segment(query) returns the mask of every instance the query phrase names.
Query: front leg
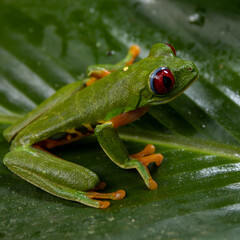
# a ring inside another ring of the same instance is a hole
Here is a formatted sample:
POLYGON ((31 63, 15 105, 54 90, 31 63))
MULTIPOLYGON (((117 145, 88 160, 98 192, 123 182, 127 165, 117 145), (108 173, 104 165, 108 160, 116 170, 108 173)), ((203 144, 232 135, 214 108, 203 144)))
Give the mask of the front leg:
POLYGON ((92 65, 88 67, 87 72, 89 79, 90 80, 86 81, 86 86, 88 86, 92 84, 98 80, 110 74, 110 73, 122 68, 122 70, 125 66, 130 65, 133 63, 139 54, 140 53, 140 49, 138 45, 132 45, 129 49, 129 50, 125 58, 115 64, 102 64, 92 65))
MULTIPOLYGON (((136 155, 132 157, 128 154, 127 150, 123 143, 119 137, 117 131, 113 126, 112 122, 108 122, 101 125, 98 125, 95 129, 95 133, 100 144, 103 149, 112 161, 122 168, 129 169, 136 168, 137 170, 140 174, 145 182, 147 186, 150 190, 153 190, 157 188, 157 184, 152 178, 148 170, 147 165, 138 159, 140 156, 136 155)), ((149 154, 150 154, 154 152, 149 152, 149 154)))

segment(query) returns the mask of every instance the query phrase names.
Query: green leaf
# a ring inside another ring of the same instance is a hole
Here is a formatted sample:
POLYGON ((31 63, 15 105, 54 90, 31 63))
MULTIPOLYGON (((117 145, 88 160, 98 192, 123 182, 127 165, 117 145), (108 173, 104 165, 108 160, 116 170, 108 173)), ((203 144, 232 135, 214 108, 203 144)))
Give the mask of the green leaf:
MULTIPOLYGON (((29 184, 12 173, 0 162, 0 239, 156 239, 239 239, 240 229, 240 123, 240 80, 240 43, 240 5, 239 1, 173 0, 126 1, 106 0, 91 1, 85 0, 58 1, 8 0, 0 0, 0 132, 4 129, 64 85, 83 78, 88 65, 98 63, 114 63, 122 58, 131 44, 139 44, 142 50, 140 58, 145 57, 152 44, 158 42, 167 42, 174 46, 179 57, 194 61, 200 70, 200 78, 182 95, 168 104, 153 107, 150 112, 134 123, 120 129, 120 133, 130 153, 134 153, 142 149, 147 143, 153 143, 164 156, 164 160, 160 168, 150 167, 153 177, 160 187, 155 191, 148 191, 137 171, 128 171, 121 169, 111 162, 99 146, 95 138, 91 137, 64 147, 54 149, 55 154, 70 161, 83 165, 96 172, 107 185, 106 192, 125 189, 128 195, 122 200, 112 202, 111 207, 105 210, 93 209, 80 204, 57 198, 29 184)), ((9 151, 9 145, 0 133, 0 159, 9 151)))

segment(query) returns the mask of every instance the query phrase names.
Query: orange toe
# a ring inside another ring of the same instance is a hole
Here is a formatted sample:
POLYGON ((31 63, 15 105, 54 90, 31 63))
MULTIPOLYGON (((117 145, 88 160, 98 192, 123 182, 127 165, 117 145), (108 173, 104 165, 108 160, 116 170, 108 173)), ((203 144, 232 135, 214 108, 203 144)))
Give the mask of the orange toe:
POLYGON ((132 45, 129 50, 134 58, 136 58, 140 53, 140 47, 137 45, 132 45))
POLYGON ((110 206, 110 202, 108 201, 99 201, 100 207, 100 208, 104 209, 110 206))
POLYGON ((143 157, 147 155, 153 154, 155 151, 155 146, 151 144, 148 144, 143 150, 138 153, 130 155, 132 158, 138 158, 143 157))
POLYGON ((138 159, 143 165, 147 167, 150 163, 155 162, 155 163, 158 167, 161 163, 163 159, 163 156, 160 154, 153 154, 146 156, 138 158, 138 159))
POLYGON ((88 191, 87 196, 90 198, 95 199, 93 198, 98 199, 104 199, 119 200, 125 197, 125 191, 123 190, 118 190, 118 191, 110 193, 101 193, 92 191, 88 191))
POLYGON ((155 162, 158 167, 162 162, 163 158, 162 154, 154 154, 155 156, 155 162))
POLYGON ((148 186, 150 190, 155 190, 158 186, 156 182, 152 179, 150 179, 149 182, 148 186))
POLYGON ((115 192, 115 200, 120 200, 124 198, 126 194, 124 190, 119 190, 115 192))

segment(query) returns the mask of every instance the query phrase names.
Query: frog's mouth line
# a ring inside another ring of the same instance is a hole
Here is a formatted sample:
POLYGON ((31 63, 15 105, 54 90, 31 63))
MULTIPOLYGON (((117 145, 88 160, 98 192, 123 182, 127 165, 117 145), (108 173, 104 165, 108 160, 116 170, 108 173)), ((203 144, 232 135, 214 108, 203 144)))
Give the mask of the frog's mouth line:
POLYGON ((186 86, 186 87, 182 89, 183 90, 177 93, 177 94, 173 96, 169 99, 168 99, 161 101, 154 101, 154 100, 149 102, 151 106, 152 105, 155 105, 164 104, 169 102, 173 100, 183 93, 186 89, 187 89, 198 79, 199 75, 197 75, 191 82, 191 83, 186 86))

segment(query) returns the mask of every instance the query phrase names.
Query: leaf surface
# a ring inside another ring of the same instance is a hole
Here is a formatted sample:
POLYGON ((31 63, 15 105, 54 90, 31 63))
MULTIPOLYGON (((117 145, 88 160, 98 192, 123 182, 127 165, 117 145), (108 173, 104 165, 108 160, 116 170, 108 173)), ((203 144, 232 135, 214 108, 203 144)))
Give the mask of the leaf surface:
MULTIPOLYGON (((106 192, 124 188, 128 194, 123 200, 112 202, 111 207, 105 210, 93 209, 80 204, 59 199, 29 184, 12 173, 0 162, 0 239, 147 239, 238 239, 240 234, 240 109, 240 80, 240 42, 240 6, 239 1, 174 0, 168 1, 144 0, 126 1, 109 0, 87 1, 66 1, 0 0, 0 132, 10 125, 64 85, 84 78, 87 66, 96 63, 114 63, 122 58, 131 44, 139 44, 142 50, 139 58, 145 57, 154 42, 167 42, 174 46, 179 57, 194 61, 199 68, 200 78, 182 95, 168 104, 152 107, 150 112, 132 124, 120 129, 120 134, 131 154, 142 149, 147 143, 153 143, 164 156, 164 160, 160 168, 150 167, 153 177, 160 187, 155 191, 149 191, 136 171, 123 170, 110 161, 93 137, 54 150, 55 154, 70 161, 81 164, 96 172, 107 185, 106 192)), ((9 145, 0 134, 0 159, 9 151, 9 145)))

